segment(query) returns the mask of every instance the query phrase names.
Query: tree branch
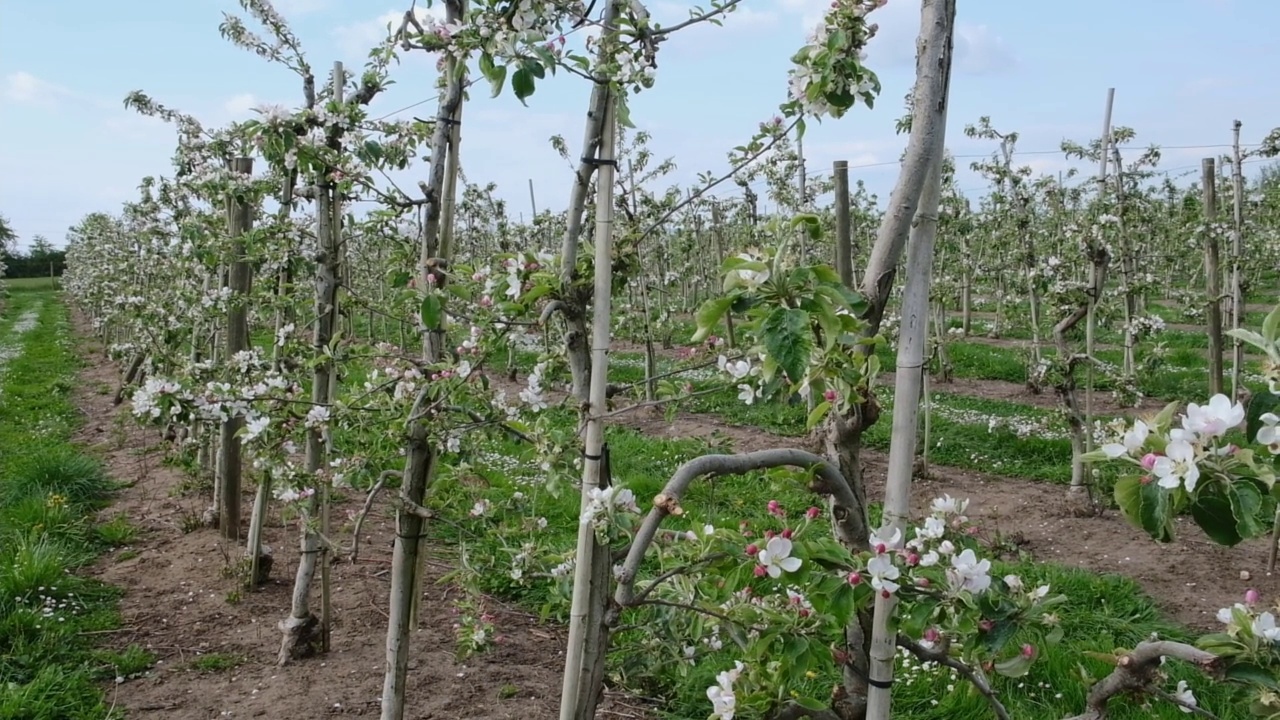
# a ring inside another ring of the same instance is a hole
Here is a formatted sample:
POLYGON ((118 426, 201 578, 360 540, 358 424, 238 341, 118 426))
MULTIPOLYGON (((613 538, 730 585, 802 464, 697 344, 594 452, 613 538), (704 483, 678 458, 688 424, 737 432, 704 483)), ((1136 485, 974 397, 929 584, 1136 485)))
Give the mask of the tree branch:
POLYGON ((897 645, 906 649, 922 661, 930 661, 951 668, 964 677, 984 696, 999 720, 1010 720, 1010 716, 986 678, 981 672, 950 656, 945 645, 938 649, 929 649, 905 635, 899 634, 896 639, 897 645))
POLYGON ((721 454, 700 456, 681 465, 663 489, 653 500, 653 506, 636 532, 619 577, 615 597, 617 604, 625 608, 636 603, 634 584, 639 567, 663 520, 670 514, 684 514, 678 502, 690 484, 698 477, 745 473, 752 471, 786 466, 812 468, 822 481, 822 491, 837 497, 838 502, 856 506, 857 502, 849 483, 834 464, 815 454, 796 449, 773 449, 741 454, 725 455, 721 454))

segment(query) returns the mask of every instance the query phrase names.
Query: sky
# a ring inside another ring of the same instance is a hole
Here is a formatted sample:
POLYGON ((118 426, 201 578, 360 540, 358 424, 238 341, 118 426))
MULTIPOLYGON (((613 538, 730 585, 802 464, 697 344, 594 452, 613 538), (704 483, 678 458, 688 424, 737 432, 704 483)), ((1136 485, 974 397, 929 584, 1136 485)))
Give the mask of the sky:
MULTIPOLYGON (((1107 88, 1116 88, 1113 124, 1136 128, 1139 143, 1165 146, 1163 170, 1190 183, 1202 158, 1228 153, 1233 120, 1243 121, 1242 142, 1256 145, 1280 120, 1280 95, 1274 91, 1274 69, 1280 62, 1273 28, 1280 26, 1280 2, 1267 0, 960 0, 947 143, 960 162, 959 187, 978 198, 986 185, 967 163, 994 150, 992 143, 963 137, 964 126, 987 114, 998 130, 1019 132, 1020 163, 1054 174, 1071 166, 1057 150, 1062 139, 1085 141, 1100 135, 1107 88)), ((123 0, 119 2, 0 0, 0 208, 24 245, 37 233, 61 246, 68 228, 92 211, 116 212, 134 198, 143 176, 170 174, 174 135, 165 124, 123 108, 123 98, 134 89, 213 126, 250 118, 257 104, 301 105, 301 83, 296 75, 231 45, 217 33, 224 12, 242 14, 235 0, 123 0)), ((700 172, 728 170, 726 152, 747 140, 785 98, 788 63, 827 6, 827 0, 744 0, 720 27, 702 25, 680 32, 660 48, 655 86, 631 100, 631 118, 652 135, 651 150, 678 165, 668 180, 689 188, 700 172)), ((478 84, 464 112, 461 165, 471 183, 495 182, 512 215, 528 217, 530 179, 539 209, 564 209, 573 173, 548 143, 551 135, 564 135, 574 153, 581 142, 589 86, 583 79, 564 74, 544 83, 524 107, 507 92, 495 100, 478 84)), ((803 143, 809 173, 829 172, 833 160, 847 160, 852 177, 887 200, 907 138, 893 131, 912 83, 920 0, 893 0, 872 15, 881 27, 866 60, 885 86, 875 109, 857 108, 842 119, 811 123, 803 143)), ((409 3, 387 0, 276 0, 321 78, 335 59, 357 68, 409 3)), ((430 117, 435 110, 435 60, 420 51, 407 54, 392 75, 397 82, 370 107, 373 116, 430 117)), ((670 0, 648 0, 654 18, 669 23, 687 18, 689 6, 670 0)))

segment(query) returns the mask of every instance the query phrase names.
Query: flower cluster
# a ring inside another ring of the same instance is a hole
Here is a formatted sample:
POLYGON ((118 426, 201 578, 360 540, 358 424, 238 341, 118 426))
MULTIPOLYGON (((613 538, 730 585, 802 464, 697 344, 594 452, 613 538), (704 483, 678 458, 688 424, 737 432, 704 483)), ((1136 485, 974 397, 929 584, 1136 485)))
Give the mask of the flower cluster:
POLYGON ((793 67, 789 73, 789 100, 783 110, 816 117, 829 116, 839 118, 859 101, 870 106, 880 89, 880 84, 875 74, 863 66, 866 45, 879 29, 865 20, 869 13, 885 5, 888 0, 835 0, 802 48, 792 57, 793 67))
MULTIPOLYGON (((1182 417, 1181 427, 1160 428, 1159 424, 1154 428, 1142 419, 1137 420, 1115 441, 1103 445, 1099 451, 1108 459, 1125 459, 1140 466, 1146 472, 1144 483, 1154 479, 1160 487, 1169 490, 1183 489, 1188 493, 1194 493, 1202 475, 1202 464, 1208 469, 1219 467, 1240 450, 1234 445, 1221 445, 1220 441, 1228 431, 1240 425, 1245 419, 1245 409, 1240 402, 1234 403, 1223 394, 1212 396, 1206 405, 1190 403, 1182 417)), ((1263 440, 1273 440, 1275 422, 1280 420, 1272 415, 1272 422, 1259 431, 1259 443, 1271 445, 1263 440)))

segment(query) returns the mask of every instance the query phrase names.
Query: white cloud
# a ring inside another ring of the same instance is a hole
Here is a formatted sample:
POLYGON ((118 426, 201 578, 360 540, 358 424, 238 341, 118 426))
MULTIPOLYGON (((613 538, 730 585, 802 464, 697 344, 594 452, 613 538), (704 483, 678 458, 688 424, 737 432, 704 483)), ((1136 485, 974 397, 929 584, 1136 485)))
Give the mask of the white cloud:
POLYGON ((226 101, 222 107, 223 112, 235 119, 243 119, 249 117, 252 113, 252 109, 262 104, 252 93, 243 93, 235 96, 226 101))
POLYGON ((15 103, 26 105, 51 108, 56 105, 58 99, 72 95, 71 91, 63 87, 39 78, 25 71, 17 71, 5 77, 4 96, 15 103))
POLYGON ((954 46, 956 69, 963 73, 974 75, 985 75, 1005 72, 1014 68, 1018 62, 1001 37, 997 35, 985 24, 976 25, 958 22, 954 46))
MULTIPOLYGON (((373 47, 385 40, 389 34, 398 29, 405 15, 404 10, 389 10, 372 19, 338 27, 332 31, 339 50, 350 58, 365 58, 373 47)), ((444 19, 444 10, 442 2, 429 8, 414 6, 415 19, 424 24, 429 18, 444 19)))

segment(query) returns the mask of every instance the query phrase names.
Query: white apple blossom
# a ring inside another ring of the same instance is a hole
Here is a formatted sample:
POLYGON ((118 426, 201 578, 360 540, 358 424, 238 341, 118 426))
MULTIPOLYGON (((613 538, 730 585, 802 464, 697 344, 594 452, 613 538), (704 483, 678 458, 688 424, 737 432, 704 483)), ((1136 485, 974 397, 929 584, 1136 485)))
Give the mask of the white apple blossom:
POLYGON ((1189 493, 1194 491, 1201 473, 1195 462, 1195 448, 1185 440, 1178 439, 1168 443, 1165 450, 1165 455, 1156 459, 1151 470, 1157 478, 1159 486, 1168 489, 1175 489, 1183 485, 1189 493))
POLYGON ((759 563, 771 578, 778 578, 784 572, 796 572, 802 565, 802 559, 790 556, 794 546, 791 540, 780 536, 774 536, 768 540, 764 549, 759 552, 757 558, 759 563))
POLYGON ((717 673, 716 684, 707 689, 706 694, 713 706, 712 719, 717 720, 733 720, 736 709, 736 699, 733 688, 734 683, 745 668, 741 661, 736 661, 734 669, 717 673))
POLYGON ((1179 680, 1176 691, 1173 696, 1182 704, 1179 709, 1184 713, 1191 714, 1194 708, 1198 706, 1197 700, 1193 692, 1188 686, 1185 680, 1179 680))
POLYGON ((1202 439, 1210 439, 1219 437, 1245 420, 1245 408, 1240 402, 1233 403, 1226 395, 1219 393, 1211 397, 1207 405, 1202 406, 1195 403, 1189 403, 1182 423, 1185 430, 1194 433, 1202 439))
POLYGON ((1104 444, 1101 449, 1110 458, 1115 459, 1127 454, 1132 455, 1138 454, 1146 442, 1149 435, 1149 426, 1141 420, 1136 420, 1133 426, 1126 431, 1122 437, 1121 442, 1104 444))
POLYGON ((1277 426, 1280 421, 1280 417, 1273 413, 1268 412, 1261 415, 1259 419, 1264 425, 1258 429, 1256 436, 1256 441, 1260 444, 1266 446, 1270 452, 1274 455, 1280 454, 1280 430, 1277 426))
POLYGON ((894 565, 891 554, 878 554, 870 559, 867 564, 867 571, 871 578, 871 586, 878 591, 891 594, 897 591, 900 586, 896 581, 900 576, 900 569, 894 565))
POLYGON ((991 582, 989 573, 991 565, 990 560, 986 559, 979 560, 973 550, 968 548, 952 558, 952 567, 947 570, 947 577, 953 592, 966 591, 975 594, 979 594, 987 590, 991 582))

